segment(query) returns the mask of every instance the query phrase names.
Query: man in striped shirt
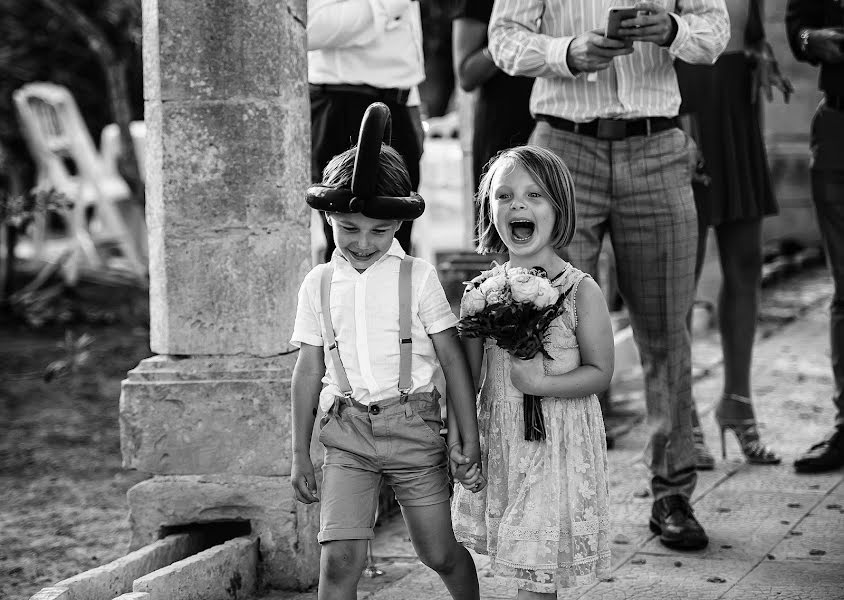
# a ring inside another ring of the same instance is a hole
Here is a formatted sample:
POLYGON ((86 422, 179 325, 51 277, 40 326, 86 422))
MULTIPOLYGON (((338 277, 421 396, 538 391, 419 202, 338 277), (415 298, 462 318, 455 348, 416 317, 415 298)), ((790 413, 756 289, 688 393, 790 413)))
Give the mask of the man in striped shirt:
POLYGON ((508 74, 537 77, 529 104, 537 123, 530 141, 559 153, 573 174, 577 192, 578 229, 565 257, 579 268, 596 276, 598 257, 604 234, 609 234, 615 252, 619 289, 628 308, 645 375, 646 399, 651 436, 646 455, 652 474, 653 505, 650 525, 667 547, 700 550, 709 540, 688 504, 696 482, 691 416, 691 350, 685 319, 693 301, 697 222, 690 181, 695 155, 693 142, 678 128, 676 119, 681 100, 672 62, 675 57, 690 63, 713 63, 726 46, 730 32, 728 14, 723 0, 663 0, 635 4, 641 11, 635 18, 624 20, 614 40, 604 36, 610 8, 633 5, 610 0, 497 0, 490 23, 488 48, 497 65, 508 74))

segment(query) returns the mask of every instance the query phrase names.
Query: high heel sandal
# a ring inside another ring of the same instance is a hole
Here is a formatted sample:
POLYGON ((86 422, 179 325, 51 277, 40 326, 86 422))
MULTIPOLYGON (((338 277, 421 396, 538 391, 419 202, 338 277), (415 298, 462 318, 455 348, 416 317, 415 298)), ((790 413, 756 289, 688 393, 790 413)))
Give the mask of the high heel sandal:
POLYGON ((730 429, 735 435, 747 462, 753 464, 775 465, 781 463, 781 457, 761 443, 750 398, 745 397, 734 394, 723 394, 714 414, 720 430, 722 458, 726 459, 725 430, 730 429), (749 414, 746 418, 727 417, 720 415, 726 401, 741 405, 740 413, 749 414))

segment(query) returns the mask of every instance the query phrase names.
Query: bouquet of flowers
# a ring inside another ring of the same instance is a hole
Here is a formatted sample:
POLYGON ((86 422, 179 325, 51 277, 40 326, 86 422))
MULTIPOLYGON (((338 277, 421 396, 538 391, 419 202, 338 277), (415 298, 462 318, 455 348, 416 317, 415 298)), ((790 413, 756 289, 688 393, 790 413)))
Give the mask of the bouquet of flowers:
MULTIPOLYGON (((494 339, 499 346, 520 359, 531 359, 540 351, 544 352, 542 340, 550 323, 559 315, 564 298, 548 279, 543 268, 506 268, 497 273, 492 270, 483 273, 468 283, 461 302, 461 316, 458 328, 462 336, 470 337, 488 337, 494 339)), ((540 397, 525 393, 524 401, 525 439, 533 441, 545 439, 545 428, 541 410, 540 397)))

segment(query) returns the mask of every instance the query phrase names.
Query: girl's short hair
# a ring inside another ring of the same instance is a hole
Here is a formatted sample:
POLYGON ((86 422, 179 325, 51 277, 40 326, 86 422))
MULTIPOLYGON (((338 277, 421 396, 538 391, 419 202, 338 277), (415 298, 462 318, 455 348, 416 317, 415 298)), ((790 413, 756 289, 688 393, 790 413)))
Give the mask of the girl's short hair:
POLYGON ((575 191, 572 176, 562 159, 552 152, 539 146, 525 145, 501 151, 488 162, 483 172, 476 197, 476 202, 479 206, 478 215, 478 253, 482 254, 507 252, 507 248, 501 239, 493 223, 490 207, 490 197, 492 181, 495 175, 504 169, 519 165, 525 169, 551 202, 555 215, 555 223, 552 231, 551 244, 556 249, 561 249, 570 243, 574 233, 576 224, 575 191))
MULTIPOLYGON (((375 187, 375 194, 381 196, 405 197, 411 195, 411 183, 409 173, 402 157, 394 148, 382 143, 379 156, 378 180, 375 187)), ((351 188, 351 184, 357 152, 356 146, 335 156, 329 161, 324 170, 322 184, 327 187, 342 188, 351 188)))

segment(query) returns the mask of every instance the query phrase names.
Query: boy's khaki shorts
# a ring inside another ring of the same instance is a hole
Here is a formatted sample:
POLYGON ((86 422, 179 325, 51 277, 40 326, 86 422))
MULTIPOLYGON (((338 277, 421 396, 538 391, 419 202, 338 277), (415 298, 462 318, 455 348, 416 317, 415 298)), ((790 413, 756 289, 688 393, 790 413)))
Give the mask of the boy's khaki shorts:
POLYGON ((449 500, 451 491, 448 473, 445 441, 439 432, 442 426, 438 391, 397 397, 367 406, 337 397, 331 411, 322 419, 319 437, 325 448, 321 497, 320 531, 317 540, 321 543, 339 540, 372 539, 379 496, 382 480, 391 486, 400 505, 405 507, 434 505, 449 500))

